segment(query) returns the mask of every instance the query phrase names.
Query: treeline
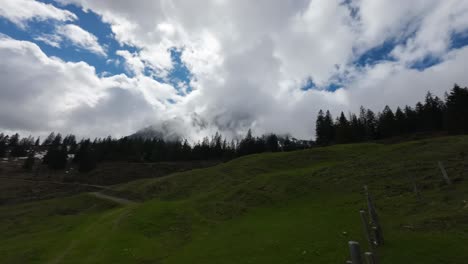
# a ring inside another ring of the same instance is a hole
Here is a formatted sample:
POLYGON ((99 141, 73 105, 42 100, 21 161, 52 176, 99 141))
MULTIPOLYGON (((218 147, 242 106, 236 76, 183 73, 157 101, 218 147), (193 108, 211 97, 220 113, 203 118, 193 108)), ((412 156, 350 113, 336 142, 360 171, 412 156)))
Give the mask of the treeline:
POLYGON ((31 169, 34 165, 36 153, 45 153, 42 163, 52 170, 61 170, 66 168, 69 163, 74 163, 80 172, 86 172, 95 168, 99 162, 109 161, 130 162, 192 161, 197 160, 229 160, 240 156, 264 152, 290 151, 307 148, 313 145, 311 141, 298 140, 287 136, 280 136, 273 134, 264 135, 259 137, 254 137, 249 129, 245 137, 240 140, 233 140, 229 142, 218 133, 210 138, 206 137, 201 141, 191 145, 187 140, 166 141, 160 138, 145 139, 138 137, 124 137, 120 139, 110 138, 82 139, 79 143, 74 135, 68 135, 64 137, 60 134, 51 133, 41 144, 40 139, 35 140, 31 137, 20 139, 18 133, 11 136, 0 134, 0 157, 5 157, 7 154, 12 157, 27 157, 24 168, 31 169))
POLYGON ((372 110, 361 107, 360 111, 358 115, 351 113, 346 117, 343 111, 335 121, 329 111, 324 112, 320 110, 317 117, 316 124, 316 144, 321 145, 338 144, 374 140, 406 135, 421 132, 434 132, 445 131, 452 134, 464 134, 468 133, 468 89, 455 85, 451 91, 445 94, 445 101, 429 93, 427 93, 424 103, 418 102, 415 107, 405 106, 403 109, 398 107, 395 112, 387 105, 382 111, 376 114, 372 110))

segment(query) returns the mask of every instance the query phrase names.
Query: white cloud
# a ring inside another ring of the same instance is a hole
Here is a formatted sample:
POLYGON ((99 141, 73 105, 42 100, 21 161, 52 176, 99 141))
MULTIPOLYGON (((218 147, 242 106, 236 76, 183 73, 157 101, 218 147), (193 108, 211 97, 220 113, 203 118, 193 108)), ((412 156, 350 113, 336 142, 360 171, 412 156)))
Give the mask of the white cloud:
MULTIPOLYGON (((131 52, 123 48, 117 53, 134 77, 113 76, 99 78, 92 74, 101 83, 110 83, 119 89, 94 98, 90 103, 81 103, 75 107, 85 113, 93 109, 97 119, 102 115, 109 115, 114 105, 122 104, 127 111, 134 114, 141 110, 131 108, 122 101, 126 95, 131 105, 142 104, 141 115, 155 117, 144 119, 149 124, 175 127, 190 137, 196 138, 218 130, 235 135, 251 126, 258 132, 290 132, 299 137, 309 138, 313 136, 315 114, 322 108, 332 110, 335 114, 341 111, 357 110, 361 104, 379 110, 385 105, 412 104, 423 98, 426 91, 430 90, 439 95, 456 81, 465 86, 468 81, 461 69, 465 69, 468 55, 465 49, 450 51, 452 35, 468 31, 468 2, 464 0, 417 0, 413 1, 361 0, 344 1, 340 0, 256 0, 213 0, 123 1, 55 0, 63 4, 74 3, 99 14, 109 24, 118 43, 134 46, 137 51, 131 52), (163 79, 174 68, 169 49, 175 47, 183 51, 181 58, 193 75, 190 85, 195 90, 185 97, 177 97, 173 88, 155 81, 143 74, 149 72, 163 79), (360 55, 373 48, 378 47, 387 41, 399 44, 391 53, 394 61, 383 61, 362 68, 352 64, 360 55), (322 88, 339 78, 344 88, 334 92, 322 90, 300 91, 300 87, 309 77, 322 88), (413 63, 428 56, 433 56, 442 62, 421 72, 410 68, 413 63), (174 100, 176 104, 165 104, 168 99, 174 100), (141 96, 137 100, 128 94, 141 96)), ((114 131, 128 131, 128 127, 135 128, 137 123, 143 127, 143 122, 126 124, 110 118, 117 124, 114 131)), ((99 53, 98 41, 87 44, 99 53)), ((89 87, 108 87, 92 83, 89 87)), ((122 115, 121 109, 115 106, 115 112, 122 115)))
POLYGON ((105 136, 110 133, 116 136, 123 136, 131 133, 151 122, 165 118, 167 99, 179 100, 174 90, 167 85, 143 78, 129 78, 124 75, 118 75, 106 77, 97 76, 93 67, 83 62, 73 63, 46 56, 36 44, 30 42, 15 40, 5 36, 0 36, 0 68, 0 80, 2 81, 0 103, 0 130, 5 131, 13 130, 36 134, 54 130, 65 133, 70 132, 76 133, 82 136, 105 136))
POLYGON ((60 48, 61 47, 61 43, 63 40, 64 39, 60 36, 55 34, 41 34, 41 35, 34 37, 34 40, 41 42, 42 42, 48 45, 56 48, 60 48))
POLYGON ((91 33, 74 24, 63 24, 56 26, 52 34, 42 34, 35 37, 34 36, 34 40, 42 42, 53 47, 60 48, 65 41, 69 41, 71 45, 76 47, 96 54, 100 56, 107 56, 105 49, 99 42, 97 37, 91 33))
POLYGON ((466 31, 468 27, 468 2, 464 1, 452 0, 454 1, 443 1, 434 6, 427 15, 421 18, 419 30, 405 43, 399 46, 394 50, 393 55, 401 61, 408 63, 423 59, 427 56, 432 56, 437 58, 445 55, 449 50, 452 39, 452 35, 462 33, 466 31))
POLYGON ((57 8, 50 4, 47 4, 33 0, 0 0, 0 17, 3 17, 7 19, 21 27, 25 27, 27 22, 32 20, 43 21, 49 19, 61 21, 68 21, 77 19, 76 15, 68 11, 57 8))
POLYGON ((92 52, 101 56, 106 56, 106 53, 103 47, 100 45, 97 37, 89 32, 76 25, 70 24, 62 25, 57 27, 56 32, 57 34, 73 43, 76 46, 82 49, 92 52))
POLYGON ((143 74, 143 73, 145 66, 144 64, 138 56, 137 54, 133 54, 126 50, 118 50, 117 52, 116 50, 116 55, 120 56, 125 60, 125 64, 127 71, 135 75, 139 75, 143 74))

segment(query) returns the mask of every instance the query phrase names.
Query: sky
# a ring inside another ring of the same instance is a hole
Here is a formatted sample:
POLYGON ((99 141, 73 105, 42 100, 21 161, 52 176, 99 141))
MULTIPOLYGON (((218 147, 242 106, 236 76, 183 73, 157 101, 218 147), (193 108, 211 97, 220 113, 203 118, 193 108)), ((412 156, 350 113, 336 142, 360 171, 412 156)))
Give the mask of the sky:
POLYGON ((357 112, 361 104, 377 112, 387 105, 394 109, 398 106, 412 105, 422 100, 428 91, 440 97, 456 83, 462 86, 468 86, 468 1, 464 0, 218 0, 133 0, 0 0, 0 132, 19 132, 24 135, 44 135, 52 131, 75 134, 82 137, 126 136, 151 125, 156 130, 166 131, 194 141, 218 131, 230 138, 242 135, 250 128, 258 135, 265 133, 289 134, 301 139, 314 139, 315 119, 319 109, 329 109, 335 117, 341 112, 357 112))

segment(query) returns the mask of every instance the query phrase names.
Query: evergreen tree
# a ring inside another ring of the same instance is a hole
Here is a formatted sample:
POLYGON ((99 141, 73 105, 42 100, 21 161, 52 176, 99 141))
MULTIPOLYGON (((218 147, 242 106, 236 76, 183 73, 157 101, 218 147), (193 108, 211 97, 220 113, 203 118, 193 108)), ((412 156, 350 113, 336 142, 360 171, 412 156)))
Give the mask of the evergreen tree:
POLYGON ((418 129, 418 116, 417 112, 410 107, 408 106, 406 106, 404 110, 405 120, 404 129, 404 133, 413 133, 417 131, 418 129))
POLYGON ((68 134, 63 140, 63 145, 67 147, 68 151, 73 154, 76 153, 77 145, 77 143, 75 135, 71 134, 68 134))
POLYGON ((422 122, 424 131, 436 131, 444 129, 443 128, 444 104, 437 96, 433 98, 432 93, 428 92, 425 99, 425 103, 422 110, 422 118, 421 122, 422 122))
POLYGON ((270 152, 275 152, 279 151, 279 141, 278 137, 274 134, 269 134, 271 135, 267 135, 265 142, 266 146, 266 150, 270 152))
POLYGON ((283 151, 287 151, 286 152, 294 150, 293 145, 293 143, 289 135, 286 135, 282 141, 282 147, 283 151))
POLYGON ((446 101, 445 126, 448 131, 452 133, 468 133, 468 88, 462 88, 456 84, 447 96, 446 101))
POLYGON ((415 107, 416 118, 415 129, 416 127, 415 132, 420 132, 425 130, 424 121, 425 117, 424 116, 424 105, 420 102, 418 102, 415 107))
POLYGON ((395 135, 395 116, 392 110, 391 110, 389 106, 386 106, 381 114, 380 113, 379 120, 379 126, 378 128, 380 137, 382 138, 386 138, 391 137, 395 135))
POLYGON ((352 142, 352 134, 351 127, 349 122, 346 118, 343 112, 342 111, 340 116, 337 120, 335 125, 336 133, 336 142, 339 144, 352 142))
POLYGON ((255 150, 256 148, 256 140, 252 135, 251 129, 249 129, 244 139, 242 139, 239 145, 238 152, 240 156, 252 154, 257 152, 255 150))
POLYGON ((370 126, 375 127, 375 115, 370 110, 367 110, 362 105, 360 108, 359 118, 358 119, 360 123, 362 131, 359 133, 362 141, 370 140, 374 139, 374 129, 370 129, 370 126), (371 112, 368 117, 368 111, 370 111, 371 112))
POLYGON ((351 132, 351 141, 354 142, 359 142, 365 140, 365 128, 364 123, 361 118, 358 118, 355 114, 351 114, 350 120, 351 132))
POLYGON ((190 145, 186 139, 185 139, 183 144, 182 147, 182 154, 183 152, 182 160, 188 160, 192 159, 192 149, 190 145))
POLYGON ((406 127, 407 123, 405 114, 404 113, 401 109, 402 108, 398 107, 395 113, 395 134, 397 135, 401 135, 406 133, 407 131, 406 127))
POLYGON ((35 152, 33 151, 31 151, 28 155, 24 162, 23 167, 25 170, 30 171, 33 169, 35 162, 35 152))
POLYGON ((324 139, 323 143, 326 144, 330 144, 334 142, 335 140, 335 129, 333 119, 331 113, 327 110, 325 115, 324 122, 324 133, 324 139))
POLYGON ((318 113, 316 121, 316 143, 319 145, 326 145, 328 140, 327 139, 325 124, 325 118, 324 114, 322 110, 321 109, 318 113))
POLYGON ((48 137, 44 140, 43 145, 43 146, 47 146, 51 145, 54 140, 56 136, 54 132, 51 132, 48 137))
POLYGON ((9 140, 8 145, 9 148, 14 148, 14 147, 18 146, 20 138, 19 134, 17 132, 16 134, 12 135, 9 140))
POLYGON ((51 145, 55 146, 59 146, 62 145, 62 136, 59 132, 55 137, 51 143, 51 145))
POLYGON ((60 170, 65 169, 67 164, 68 156, 66 149, 65 147, 52 145, 48 149, 43 161, 44 164, 47 164, 48 168, 54 170, 60 170))
POLYGON ((68 153, 66 145, 62 145, 62 137, 60 133, 55 134, 53 131, 44 142, 43 145, 48 146, 47 152, 43 159, 43 163, 47 165, 49 169, 56 170, 60 170, 65 169, 67 164, 68 158, 68 153))
POLYGON ((8 143, 9 139, 8 135, 4 135, 2 132, 0 135, 0 158, 2 158, 6 156, 7 151, 8 147, 8 143))
POLYGON ((27 151, 30 147, 30 143, 28 139, 26 138, 20 139, 19 133, 18 135, 17 133, 11 137, 10 140, 9 144, 10 152, 10 156, 15 157, 23 157, 27 155, 27 151))
POLYGON ((78 165, 78 171, 84 173, 88 172, 96 168, 97 164, 97 159, 95 150, 93 149, 93 145, 89 139, 80 142, 79 147, 75 156, 74 160, 78 165))

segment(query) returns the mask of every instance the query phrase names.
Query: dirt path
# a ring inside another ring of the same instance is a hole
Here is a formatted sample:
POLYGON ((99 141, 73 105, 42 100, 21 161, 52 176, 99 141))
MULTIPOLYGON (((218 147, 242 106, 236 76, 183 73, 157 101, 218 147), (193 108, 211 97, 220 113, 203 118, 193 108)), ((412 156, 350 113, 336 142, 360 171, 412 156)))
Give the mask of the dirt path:
POLYGON ((98 198, 106 200, 112 201, 121 205, 129 205, 136 204, 136 202, 123 198, 116 197, 112 196, 97 192, 92 192, 91 195, 93 195, 98 198))
MULTIPOLYGON (((73 250, 81 243, 83 242, 82 240, 72 239, 66 248, 58 254, 55 258, 51 260, 48 264, 57 264, 68 263, 64 261, 66 256, 73 250)), ((122 207, 121 211, 118 215, 113 217, 114 218, 112 230, 114 230, 121 220, 123 218, 132 210, 133 210, 133 207, 122 207)), ((97 220, 93 222, 83 230, 84 233, 88 233, 92 232, 96 225, 102 221, 102 219, 103 219, 109 216, 108 214, 104 213, 97 220)), ((101 197, 101 195, 99 195, 99 197, 104 199, 110 198, 104 195, 102 195, 106 198, 101 197)), ((97 193, 90 193, 97 196, 98 196, 97 193)), ((109 197, 113 198, 113 202, 115 197, 109 197)))
POLYGON ((69 245, 62 253, 50 262, 48 263, 51 264, 57 264, 62 263, 66 255, 76 246, 77 242, 77 241, 73 240, 69 245))

